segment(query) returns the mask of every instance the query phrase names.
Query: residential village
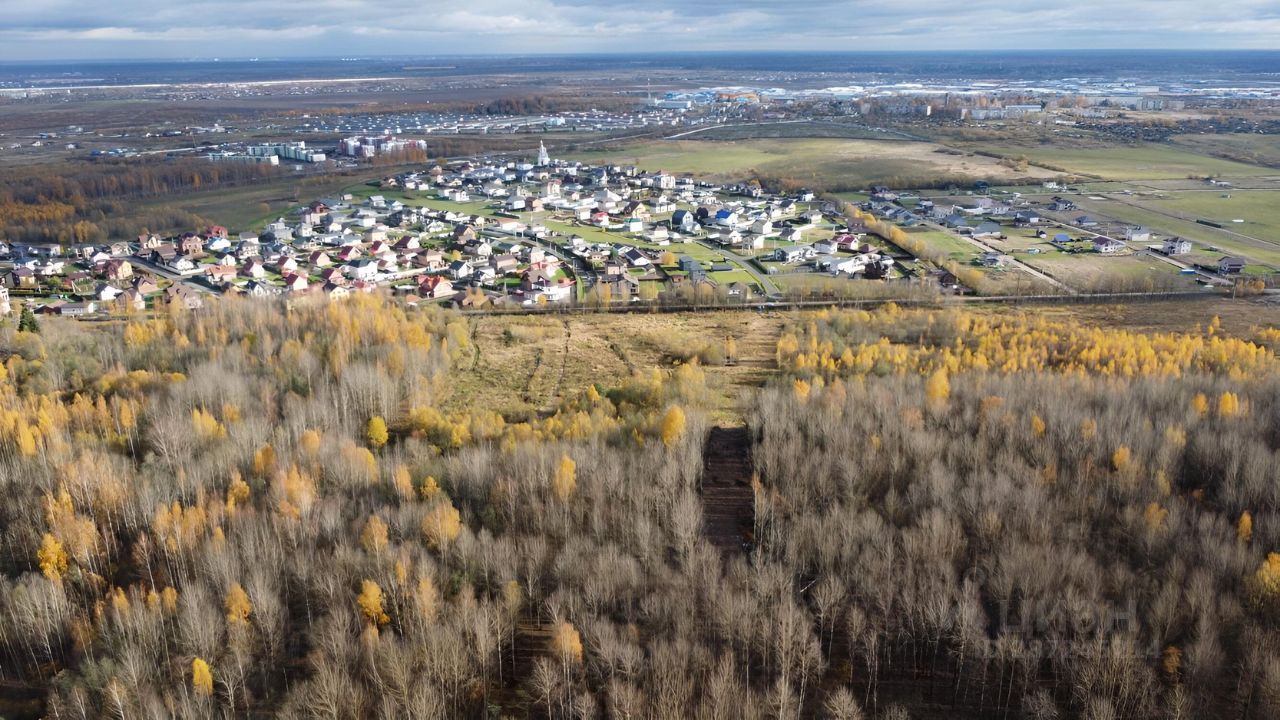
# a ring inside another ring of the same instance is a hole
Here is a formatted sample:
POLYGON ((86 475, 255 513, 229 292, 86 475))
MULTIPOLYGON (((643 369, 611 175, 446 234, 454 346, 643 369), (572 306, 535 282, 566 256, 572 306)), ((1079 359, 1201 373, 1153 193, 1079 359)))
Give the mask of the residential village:
POLYGON ((634 167, 589 165, 551 159, 544 147, 535 162, 464 160, 389 176, 310 203, 259 228, 233 232, 215 225, 164 239, 152 233, 103 245, 53 246, 0 245, 0 312, 9 313, 18 299, 30 300, 37 312, 86 317, 167 307, 198 308, 209 293, 337 297, 384 287, 412 302, 442 303, 465 309, 579 304, 590 305, 649 302, 676 304, 766 301, 816 292, 809 278, 918 284, 950 292, 973 292, 979 283, 960 279, 956 259, 987 274, 1005 271, 1014 253, 1037 255, 1041 246, 1064 254, 1091 253, 1110 257, 1152 252, 1179 266, 1172 270, 1213 283, 1244 270, 1245 260, 1228 256, 1192 262, 1190 243, 1177 237, 1158 240, 1145 228, 1101 226, 1060 195, 1039 207, 1015 193, 990 194, 985 186, 935 199, 874 187, 851 214, 847 205, 803 191, 788 195, 767 192, 756 182, 726 185, 634 167), (920 230, 935 243, 940 230, 966 251, 946 254, 909 239, 920 230), (1012 242, 1016 230, 1030 242, 1012 242))

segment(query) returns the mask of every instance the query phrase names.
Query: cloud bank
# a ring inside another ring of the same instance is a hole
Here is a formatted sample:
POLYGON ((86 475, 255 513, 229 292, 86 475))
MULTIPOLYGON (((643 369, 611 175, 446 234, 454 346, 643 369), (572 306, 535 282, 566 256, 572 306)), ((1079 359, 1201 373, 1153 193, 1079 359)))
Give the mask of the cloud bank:
POLYGON ((468 54, 758 50, 804 51, 1117 48, 1208 49, 1280 49, 1280 4, 1272 0, 1230 0, 1210 4, 1199 0, 1079 0, 1036 6, 1021 0, 920 0, 909 4, 890 0, 651 0, 642 4, 615 0, 314 0, 304 3, 275 0, 210 0, 187 5, 153 0, 115 0, 90 4, 82 0, 0 0, 0 59, 334 56, 362 54, 468 54))

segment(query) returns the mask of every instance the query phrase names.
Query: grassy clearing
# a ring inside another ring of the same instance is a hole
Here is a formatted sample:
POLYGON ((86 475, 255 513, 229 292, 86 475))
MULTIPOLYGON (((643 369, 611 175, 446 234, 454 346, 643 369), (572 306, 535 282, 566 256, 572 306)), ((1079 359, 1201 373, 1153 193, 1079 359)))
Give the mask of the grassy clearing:
POLYGON ((1142 200, 1143 204, 1154 206, 1170 212, 1194 218, 1202 218, 1218 222, 1239 233, 1262 238, 1280 238, 1280 192, 1270 191, 1243 191, 1229 190, 1224 192, 1193 192, 1171 193, 1162 199, 1142 200), (1233 223, 1234 219, 1243 219, 1244 223, 1233 223))
POLYGON ((679 357, 732 334, 738 351, 737 364, 708 366, 705 371, 717 420, 740 420, 738 402, 743 391, 761 384, 774 365, 774 348, 781 326, 781 316, 746 311, 700 314, 557 317, 472 317, 474 352, 472 361, 452 371, 442 404, 448 410, 476 407, 491 409, 510 418, 524 417, 550 408, 562 394, 580 391, 589 384, 616 385, 636 371, 657 367, 669 367, 679 357))
POLYGON ((922 240, 931 247, 945 254, 951 259, 961 262, 967 262, 980 254, 980 249, 951 233, 937 230, 912 231, 907 231, 911 238, 922 240))
MULTIPOLYGON (((1125 202, 1114 200, 1090 200, 1081 198, 1076 201, 1082 209, 1092 214, 1113 218, 1128 223, 1146 226, 1159 233, 1184 237, 1196 243, 1199 251, 1218 256, 1225 254, 1240 255, 1264 264, 1280 266, 1280 244, 1268 241, 1267 237, 1276 237, 1274 232, 1261 238, 1244 237, 1231 233, 1238 228, 1232 223, 1230 227, 1220 229, 1196 223, 1190 214, 1187 218, 1169 217, 1170 208, 1158 207, 1149 200, 1132 200, 1125 202), (1209 252, 1208 247, 1216 247, 1219 251, 1209 252), (1152 209, 1145 208, 1142 204, 1152 204, 1152 209)), ((1173 212, 1180 212, 1174 207, 1173 212)))
POLYGON ((1019 259, 1074 288, 1089 290, 1129 289, 1136 290, 1183 290, 1198 287, 1193 278, 1181 275, 1177 267, 1156 258, 1144 255, 1128 255, 1108 256, 1092 253, 1075 254, 1052 253, 1040 255, 1018 255, 1019 259))
POLYGON ((1032 163, 1059 169, 1071 173, 1093 176, 1110 180, 1145 180, 1185 178, 1189 175, 1201 176, 1214 175, 1248 177, 1274 174, 1276 170, 1205 155, 1172 145, 1144 144, 1133 146, 1071 148, 1044 146, 979 145, 974 148, 1013 158, 1025 157, 1032 163))
POLYGON ((1280 136, 1252 134, 1219 134, 1217 135, 1182 135, 1172 137, 1174 144, 1200 154, 1209 155, 1251 164, 1280 168, 1280 136))
POLYGON ((762 140, 724 141, 702 141, 698 140, 646 142, 605 150, 577 153, 570 158, 593 163, 627 163, 647 169, 693 174, 723 180, 740 180, 754 175, 779 178, 791 178, 814 187, 841 190, 859 188, 882 183, 896 186, 929 185, 940 180, 982 178, 1011 182, 1021 177, 1049 177, 1057 174, 1033 168, 1026 173, 1017 173, 992 158, 950 151, 929 142, 781 138, 762 140))

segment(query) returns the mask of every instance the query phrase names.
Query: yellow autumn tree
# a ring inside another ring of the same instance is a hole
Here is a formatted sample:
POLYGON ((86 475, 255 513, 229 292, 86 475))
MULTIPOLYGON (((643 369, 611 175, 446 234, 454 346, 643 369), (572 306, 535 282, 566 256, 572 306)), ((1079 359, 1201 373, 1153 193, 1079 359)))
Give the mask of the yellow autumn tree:
POLYGON ((1032 432, 1035 436, 1043 436, 1046 431, 1046 423, 1037 415, 1033 415, 1030 421, 1030 425, 1032 432))
POLYGON ((556 497, 562 502, 567 500, 573 493, 576 487, 576 462, 566 454, 560 459, 552 480, 552 490, 556 497))
POLYGON ((37 560, 42 572, 49 580, 58 581, 65 575, 68 567, 68 556, 62 544, 51 534, 45 533, 42 538, 42 542, 37 554, 37 560))
POLYGON ((660 426, 660 433, 662 441, 667 447, 671 447, 680 440, 684 432, 686 424, 686 417, 684 412, 679 406, 673 405, 667 411, 662 418, 660 426))
POLYGON ((250 488, 247 483, 243 480, 238 472, 233 472, 232 479, 227 489, 226 508, 229 513, 234 512, 239 505, 249 499, 250 495, 250 488))
POLYGON ((406 465, 398 464, 393 471, 392 483, 397 495, 403 500, 412 500, 417 495, 413 485, 411 473, 406 465))
POLYGON ((1246 544, 1252 540, 1253 526, 1251 513, 1246 509, 1240 516, 1237 525, 1237 537, 1239 541, 1246 544))
POLYGON ((1122 472, 1129 468, 1131 461, 1131 452, 1129 448, 1125 446, 1120 446, 1113 452, 1112 459, 1112 466, 1115 471, 1122 472))
POLYGON ((249 618, 252 612, 252 603, 240 583, 236 582, 229 587, 224 603, 228 623, 234 627, 240 627, 247 626, 249 618))
POLYGON ((271 444, 268 443, 259 448, 255 453, 253 459, 253 472, 256 477, 265 477, 275 467, 275 451, 271 444))
POLYGON ((461 532, 462 526, 459 511, 451 504, 447 498, 442 498, 425 515, 422 522, 422 530, 426 540, 432 547, 443 548, 456 539, 461 532))
POLYGON ((309 429, 304 431, 299 441, 302 449, 307 455, 313 457, 318 454, 321 446, 321 435, 315 430, 309 429))
POLYGON ((1257 600, 1268 605, 1273 605, 1280 600, 1280 553, 1270 552, 1253 576, 1254 589, 1257 596, 1257 600))
POLYGON ((379 554, 388 545, 388 527, 377 515, 371 515, 365 523, 360 536, 361 545, 368 552, 372 554, 379 554))
POLYGON ((213 691, 213 676, 210 668, 206 661, 196 656, 192 662, 192 688, 199 695, 206 697, 212 696, 213 691))
POLYGON ((390 619, 383 609, 383 596, 381 588, 373 580, 365 579, 362 583, 361 591, 357 597, 357 605, 363 616, 375 626, 387 625, 390 619))
POLYGON ((552 650, 566 662, 580 663, 583 658, 583 647, 580 634, 572 624, 562 621, 555 626, 552 633, 552 650))
POLYGON ((389 433, 384 419, 380 416, 374 416, 368 422, 366 428, 366 438, 370 447, 376 450, 385 446, 389 439, 389 433))
POLYGON ((226 437, 226 429, 211 413, 202 408, 194 408, 191 413, 193 430, 196 437, 202 441, 207 441, 226 437))
POLYGON ((1192 400, 1192 408, 1197 414, 1203 416, 1207 413, 1209 404, 1206 396, 1202 393, 1197 393, 1192 400))
POLYGON ((422 500, 429 500, 433 498, 440 492, 440 488, 438 482, 434 476, 427 476, 421 485, 420 494, 422 500))
POLYGON ((926 397, 930 404, 935 406, 939 406, 945 403, 950 396, 951 390, 948 373, 945 368, 940 368, 928 377, 925 387, 925 391, 926 397))
POLYGON ((1144 511, 1144 521, 1151 530, 1159 530, 1165 527, 1166 520, 1168 515, 1168 510, 1157 503, 1153 502, 1148 504, 1144 511))
POLYGON ((1218 406, 1218 413, 1219 417, 1228 418, 1236 417, 1242 414, 1242 406, 1241 402, 1236 394, 1232 392, 1223 392, 1219 399, 1218 406))

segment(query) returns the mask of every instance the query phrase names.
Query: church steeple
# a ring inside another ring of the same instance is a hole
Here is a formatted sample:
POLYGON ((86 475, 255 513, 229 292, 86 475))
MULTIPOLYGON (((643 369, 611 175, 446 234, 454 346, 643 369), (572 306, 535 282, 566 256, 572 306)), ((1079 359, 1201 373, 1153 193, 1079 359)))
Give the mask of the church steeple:
POLYGON ((544 143, 540 141, 539 153, 537 160, 537 165, 542 166, 547 166, 551 164, 551 160, 544 143))

